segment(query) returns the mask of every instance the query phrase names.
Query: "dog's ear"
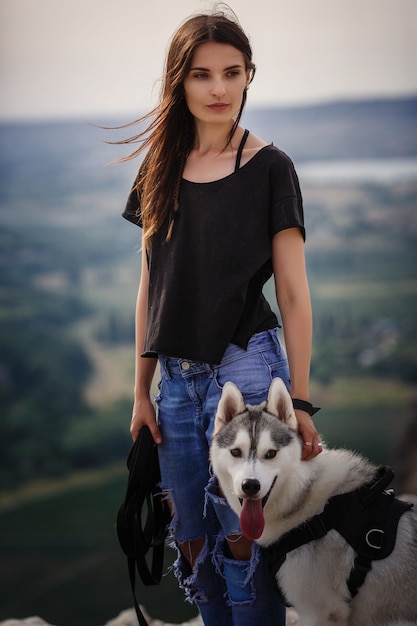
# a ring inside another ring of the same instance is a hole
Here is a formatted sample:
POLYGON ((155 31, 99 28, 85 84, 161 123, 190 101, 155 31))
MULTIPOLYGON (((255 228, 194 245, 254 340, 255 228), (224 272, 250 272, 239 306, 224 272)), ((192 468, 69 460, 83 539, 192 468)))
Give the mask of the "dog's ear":
POLYGON ((235 416, 245 411, 245 406, 242 395, 236 385, 230 381, 225 383, 218 406, 215 421, 214 434, 220 430, 225 425, 235 416))
POLYGON ((269 413, 278 417, 283 422, 287 424, 292 430, 297 430, 298 426, 297 420, 294 411, 290 395, 284 383, 281 378, 274 378, 269 388, 266 410, 269 413))

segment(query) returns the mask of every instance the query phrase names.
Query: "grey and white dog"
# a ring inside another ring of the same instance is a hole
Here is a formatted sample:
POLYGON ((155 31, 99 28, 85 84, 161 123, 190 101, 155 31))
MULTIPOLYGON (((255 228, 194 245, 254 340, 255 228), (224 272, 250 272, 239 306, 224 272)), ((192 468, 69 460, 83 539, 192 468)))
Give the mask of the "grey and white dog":
MULTIPOLYGON (((289 533, 322 513, 335 496, 354 493, 372 483, 379 469, 359 455, 347 450, 323 448, 323 452, 311 461, 301 461, 301 443, 291 399, 282 380, 273 379, 267 401, 257 406, 246 405, 238 388, 230 381, 224 386, 216 416, 211 452, 212 467, 224 495, 240 519, 242 533, 264 546, 278 546, 289 533)), ((392 551, 386 558, 373 560, 363 583, 354 598, 346 585, 355 563, 356 551, 334 527, 325 534, 288 552, 276 574, 277 583, 286 598, 299 614, 302 626, 401 626, 417 624, 417 512, 408 509, 400 514, 392 551)), ((367 535, 378 539, 381 531, 373 529, 367 535)))

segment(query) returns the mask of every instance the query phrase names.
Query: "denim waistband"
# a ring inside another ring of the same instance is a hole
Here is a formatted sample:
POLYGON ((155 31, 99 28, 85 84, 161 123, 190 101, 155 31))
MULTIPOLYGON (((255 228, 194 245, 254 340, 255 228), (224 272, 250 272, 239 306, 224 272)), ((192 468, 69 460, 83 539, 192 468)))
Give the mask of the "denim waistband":
POLYGON ((176 358, 159 355, 159 363, 162 371, 169 377, 176 374, 186 377, 204 373, 212 377, 218 368, 229 363, 253 353, 266 351, 274 348, 281 349, 277 328, 273 328, 253 335, 249 340, 247 348, 244 349, 234 344, 229 344, 219 365, 213 365, 208 363, 182 358, 176 358))

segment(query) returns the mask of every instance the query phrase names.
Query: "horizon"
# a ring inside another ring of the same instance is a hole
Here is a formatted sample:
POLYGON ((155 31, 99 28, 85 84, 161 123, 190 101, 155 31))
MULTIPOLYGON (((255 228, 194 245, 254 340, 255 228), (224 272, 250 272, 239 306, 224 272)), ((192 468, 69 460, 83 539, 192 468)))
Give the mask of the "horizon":
MULTIPOLYGON (((248 100, 243 114, 259 111, 294 111, 312 109, 321 109, 354 105, 371 105, 386 104, 398 102, 417 102, 417 91, 398 95, 377 95, 366 97, 347 97, 330 99, 316 100, 309 102, 283 103, 252 103, 248 100)), ((93 126, 99 122, 103 123, 105 119, 112 120, 119 118, 127 118, 129 121, 139 119, 142 115, 146 115, 147 110, 135 112, 121 111, 107 114, 102 111, 83 113, 79 112, 65 115, 61 113, 35 116, 5 116, 0 114, 0 125, 25 124, 49 124, 71 122, 79 122, 93 126)))

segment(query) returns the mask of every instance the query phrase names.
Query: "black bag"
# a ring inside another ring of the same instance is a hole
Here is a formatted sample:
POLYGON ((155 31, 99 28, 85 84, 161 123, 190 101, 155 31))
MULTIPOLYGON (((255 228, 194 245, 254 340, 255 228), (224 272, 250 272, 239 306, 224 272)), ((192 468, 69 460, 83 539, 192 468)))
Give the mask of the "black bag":
POLYGON ((171 517, 168 505, 157 486, 160 480, 160 473, 157 447, 154 443, 149 427, 143 426, 130 452, 127 461, 129 473, 127 488, 125 498, 119 509, 117 517, 117 534, 120 545, 127 558, 129 574, 135 608, 140 626, 148 626, 147 622, 140 609, 135 592, 135 569, 145 585, 159 585, 162 576, 165 541, 167 530, 171 517), (146 557, 149 551, 148 559, 152 563, 149 568, 146 557))

